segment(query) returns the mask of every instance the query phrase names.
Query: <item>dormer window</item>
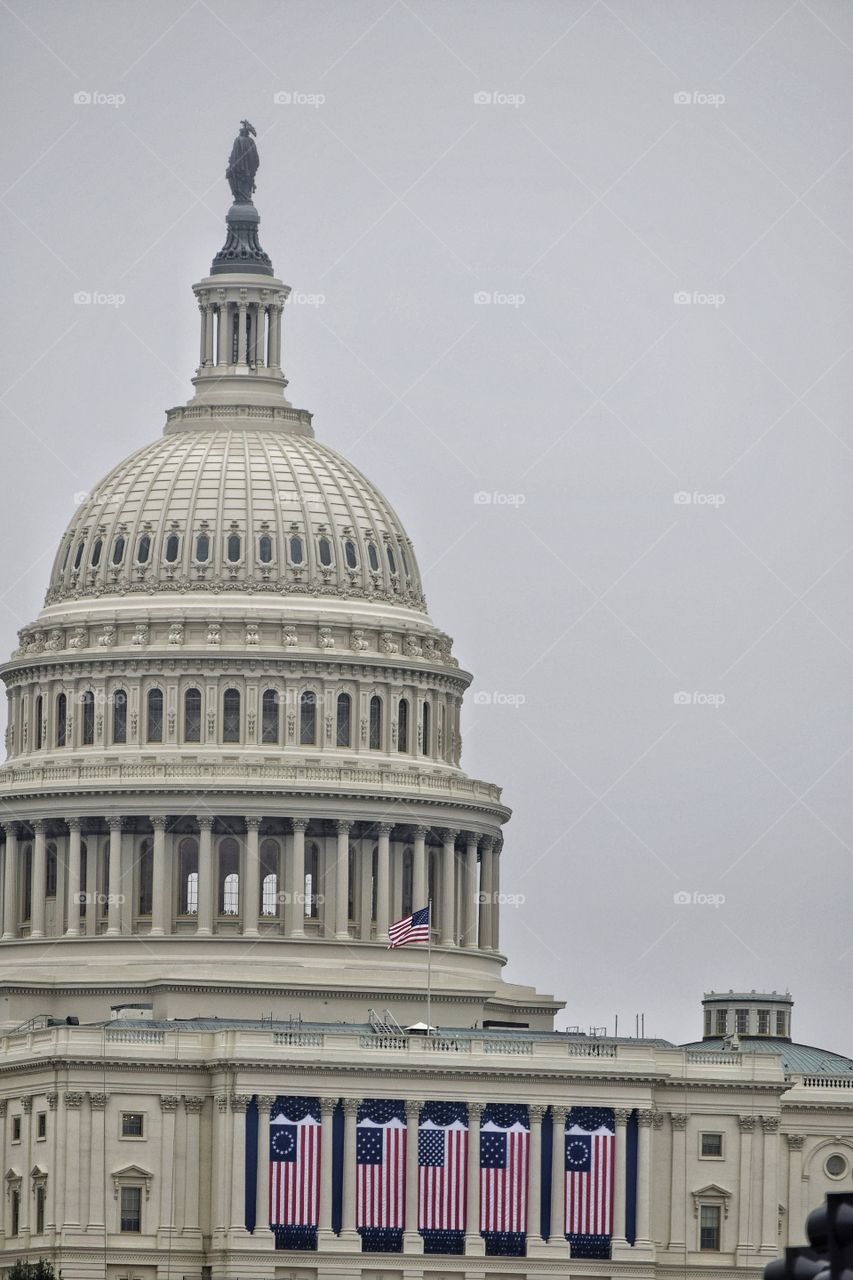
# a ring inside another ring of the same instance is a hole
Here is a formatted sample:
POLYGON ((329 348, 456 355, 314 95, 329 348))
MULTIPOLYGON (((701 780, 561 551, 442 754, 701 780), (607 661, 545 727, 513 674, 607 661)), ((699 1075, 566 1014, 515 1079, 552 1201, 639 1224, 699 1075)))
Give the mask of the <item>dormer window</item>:
POLYGON ((99 565, 103 548, 103 539, 97 538, 93 545, 90 560, 90 564, 92 568, 96 568, 99 565))
POLYGON ((239 534, 231 532, 228 536, 226 543, 226 553, 229 563, 235 564, 239 562, 241 557, 241 538, 239 534))
POLYGON ((166 563, 173 564, 178 560, 180 544, 179 537, 175 532, 168 535, 165 544, 165 559, 166 563))
POLYGON ((325 567, 331 566, 332 562, 332 551, 329 539, 325 537, 321 537, 318 543, 319 557, 321 565, 325 567))
POLYGON ((347 540, 344 545, 345 559, 347 567, 353 570, 357 568, 358 561, 355 543, 351 540, 347 540))
POLYGON ((304 556, 302 539, 297 536, 292 536, 289 541, 289 548, 290 560, 293 565, 302 565, 304 556))
POLYGON ((206 533, 202 533, 197 536, 196 543, 196 552, 195 557, 198 563, 207 563, 210 553, 210 541, 209 537, 206 533))
POLYGON ((124 557, 126 542, 124 535, 119 535, 116 539, 113 546, 112 559, 113 565, 120 565, 124 557))
POLYGON ((377 549, 373 542, 369 542, 367 545, 369 568, 374 572, 378 572, 380 567, 379 559, 377 549))
POLYGON ((144 564, 148 562, 150 556, 151 544, 151 537, 147 534, 143 534, 139 539, 137 550, 137 563, 144 564))

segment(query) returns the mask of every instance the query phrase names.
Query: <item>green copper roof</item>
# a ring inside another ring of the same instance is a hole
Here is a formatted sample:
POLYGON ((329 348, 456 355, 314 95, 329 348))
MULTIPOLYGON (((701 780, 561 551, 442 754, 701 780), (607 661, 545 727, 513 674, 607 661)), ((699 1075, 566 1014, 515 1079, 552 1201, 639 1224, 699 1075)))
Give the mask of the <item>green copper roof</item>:
MULTIPOLYGON (((753 1037, 743 1036, 738 1039, 741 1053, 762 1053, 777 1052, 782 1058, 785 1071, 796 1074, 813 1075, 819 1074, 836 1075, 853 1073, 853 1060, 827 1050, 771 1037, 753 1037)), ((709 1038, 682 1046, 691 1050, 702 1050, 718 1053, 725 1050, 727 1046, 722 1038, 709 1038)))

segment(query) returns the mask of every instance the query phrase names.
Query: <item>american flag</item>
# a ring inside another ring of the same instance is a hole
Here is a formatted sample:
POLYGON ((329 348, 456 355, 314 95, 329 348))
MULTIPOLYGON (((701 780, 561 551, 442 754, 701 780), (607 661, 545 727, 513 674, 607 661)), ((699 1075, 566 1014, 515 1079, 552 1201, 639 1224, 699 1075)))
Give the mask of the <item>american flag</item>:
POLYGON ((527 1199, 529 1144, 529 1125, 526 1108, 489 1106, 485 1109, 480 1138, 480 1229, 482 1233, 525 1234, 527 1229, 527 1199))
POLYGON ((356 1148, 356 1228, 404 1229, 405 1220, 406 1126, 404 1119, 395 1114, 384 1123, 369 1119, 360 1120, 357 1125, 356 1148))
POLYGON ((615 1139, 614 1115, 611 1109, 573 1108, 567 1117, 565 1135, 565 1233, 569 1236, 612 1236, 615 1139))
POLYGON ((464 1231, 466 1226, 466 1176, 468 1145, 467 1110, 462 1104, 426 1103, 423 1109, 418 1138, 419 1192, 419 1230, 424 1231, 464 1231))
POLYGON ((389 949, 417 942, 430 942, 430 907, 427 906, 393 923, 389 928, 389 949))
POLYGON ((271 1226, 289 1226, 316 1227, 318 1223, 320 1174, 320 1124, 318 1119, 309 1114, 294 1122, 288 1119, 283 1112, 270 1117, 270 1153, 269 1208, 271 1226))

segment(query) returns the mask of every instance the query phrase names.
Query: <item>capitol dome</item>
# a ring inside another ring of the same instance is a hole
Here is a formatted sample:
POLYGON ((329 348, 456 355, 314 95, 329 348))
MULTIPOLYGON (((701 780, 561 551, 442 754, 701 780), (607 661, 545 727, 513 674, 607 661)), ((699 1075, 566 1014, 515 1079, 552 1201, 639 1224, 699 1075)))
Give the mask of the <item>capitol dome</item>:
POLYGON ((61 543, 52 572, 46 603, 160 592, 181 593, 250 591, 268 595, 378 601, 424 612, 425 605, 412 544, 390 504, 350 462, 313 438, 308 413, 282 410, 279 419, 269 407, 267 416, 228 420, 205 411, 191 418, 189 409, 172 411, 165 437, 139 450, 112 470, 82 502, 61 543))

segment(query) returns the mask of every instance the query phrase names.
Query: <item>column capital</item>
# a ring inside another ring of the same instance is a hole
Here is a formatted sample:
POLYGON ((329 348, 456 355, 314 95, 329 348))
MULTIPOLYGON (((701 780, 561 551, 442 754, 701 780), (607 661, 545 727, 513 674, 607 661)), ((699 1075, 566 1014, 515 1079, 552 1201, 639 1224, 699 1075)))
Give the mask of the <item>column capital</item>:
POLYGON ((641 1127, 651 1127, 656 1113, 650 1109, 641 1109, 637 1111, 638 1125, 641 1127))
POLYGON ((356 1116, 360 1105, 360 1099, 354 1098, 343 1098, 342 1103, 345 1116, 356 1116))
POLYGON ((421 1102, 413 1099, 409 1099, 405 1101, 405 1109, 407 1121, 418 1121, 420 1116, 421 1102))
POLYGON ((337 1105, 338 1099, 327 1097, 320 1097, 320 1103, 321 1117, 331 1117, 337 1105))
POLYGON ((276 1095, 267 1095, 258 1095, 257 1100, 259 1112, 268 1113, 271 1111, 276 1099, 276 1095))
POLYGON ((761 1116, 761 1125, 765 1134, 775 1133, 778 1132, 780 1124, 780 1118, 773 1116, 761 1116))
POLYGON ((756 1125, 756 1116, 752 1115, 740 1115, 737 1117, 739 1128, 742 1133, 752 1133, 756 1125))
POLYGON ((300 818, 290 818, 292 828, 294 832, 298 831, 305 832, 309 823, 309 818, 298 817, 300 818))
POLYGON ((49 1110, 53 1112, 57 1109, 58 1101, 59 1096, 57 1092, 50 1092, 46 1094, 49 1110))
POLYGON ((414 839, 426 839, 430 832, 431 828, 420 825, 415 825, 410 828, 411 837, 414 839))
POLYGON ((77 817, 71 817, 65 820, 69 833, 74 831, 78 832, 81 830, 82 822, 81 818, 77 817))
POLYGON ((108 818, 107 823, 110 832, 117 831, 121 832, 123 824, 123 817, 113 815, 108 818))
POLYGON ((482 852, 491 852, 495 844, 495 840, 493 836, 485 835, 480 838, 479 847, 482 852))
POLYGON ((785 1136, 789 1149, 794 1150, 800 1150, 804 1147, 805 1135, 799 1134, 786 1134, 785 1136))
POLYGON ((653 1114, 653 1118, 652 1122, 654 1128, 659 1130, 662 1129, 664 1121, 664 1113, 656 1110, 653 1114))
POLYGON ((205 1097, 201 1095, 184 1095, 183 1098, 185 1111, 191 1114, 199 1114, 204 1107, 205 1097))
POLYGON ((245 817, 246 828, 247 826, 247 832, 250 830, 258 831, 262 822, 262 818, 253 816, 245 817))
POLYGON ((230 1105, 232 1112, 241 1113, 245 1113, 252 1099, 250 1094, 232 1094, 230 1097, 230 1105))
POLYGON ((672 1129, 678 1131, 686 1130, 688 1118, 687 1114, 683 1113, 676 1113, 670 1112, 670 1121, 672 1129))
POLYGON ((30 824, 35 835, 36 834, 40 834, 45 832, 47 827, 47 821, 44 819, 33 819, 30 824))
POLYGON ((96 1110, 105 1110, 110 1095, 106 1093, 92 1093, 90 1092, 88 1096, 91 1109, 96 1110))
POLYGON ((545 1115, 547 1108, 545 1105, 537 1104, 532 1104, 528 1106, 529 1117, 531 1121, 535 1121, 541 1124, 541 1122, 545 1115))
POLYGON ((552 1105, 550 1109, 552 1117, 552 1123, 559 1125, 564 1125, 568 1114, 568 1108, 563 1105, 552 1105))
POLYGON ((32 1110, 33 1101, 32 1097, 27 1096, 22 1099, 22 1109, 25 1114, 30 1114, 32 1110))
POLYGON ((159 1099, 162 1111, 168 1113, 173 1113, 177 1111, 180 1098, 176 1095, 160 1095, 159 1099))
POLYGON ((395 824, 391 823, 377 823, 376 829, 379 835, 385 835, 390 836, 394 829, 395 824))
POLYGON ((149 818, 154 831, 165 831, 168 820, 165 816, 160 815, 156 815, 149 818))
POLYGON ((228 1106, 228 1099, 227 1095, 218 1095, 216 1098, 217 1107, 220 1113, 226 1113, 228 1106))
POLYGON ((215 817, 204 815, 206 816, 198 816, 196 820, 200 832, 205 831, 212 831, 213 826, 215 821, 215 817))
POLYGON ((484 1104, 478 1101, 468 1102, 468 1111, 469 1121, 472 1119, 480 1120, 484 1109, 484 1104))
POLYGON ((350 819, 336 819, 334 822, 334 828, 339 835, 348 833, 354 825, 354 821, 350 819))
POLYGON ((614 1112, 615 1121, 617 1128, 626 1126, 630 1118, 632 1112, 632 1108, 616 1108, 614 1112))
POLYGON ((439 828, 437 832, 445 845, 454 844, 459 835, 459 829, 447 827, 448 828, 439 828))
POLYGON ((66 1109, 73 1110, 77 1110, 81 1108, 84 1096, 82 1092, 66 1092, 63 1096, 64 1105, 66 1109))

